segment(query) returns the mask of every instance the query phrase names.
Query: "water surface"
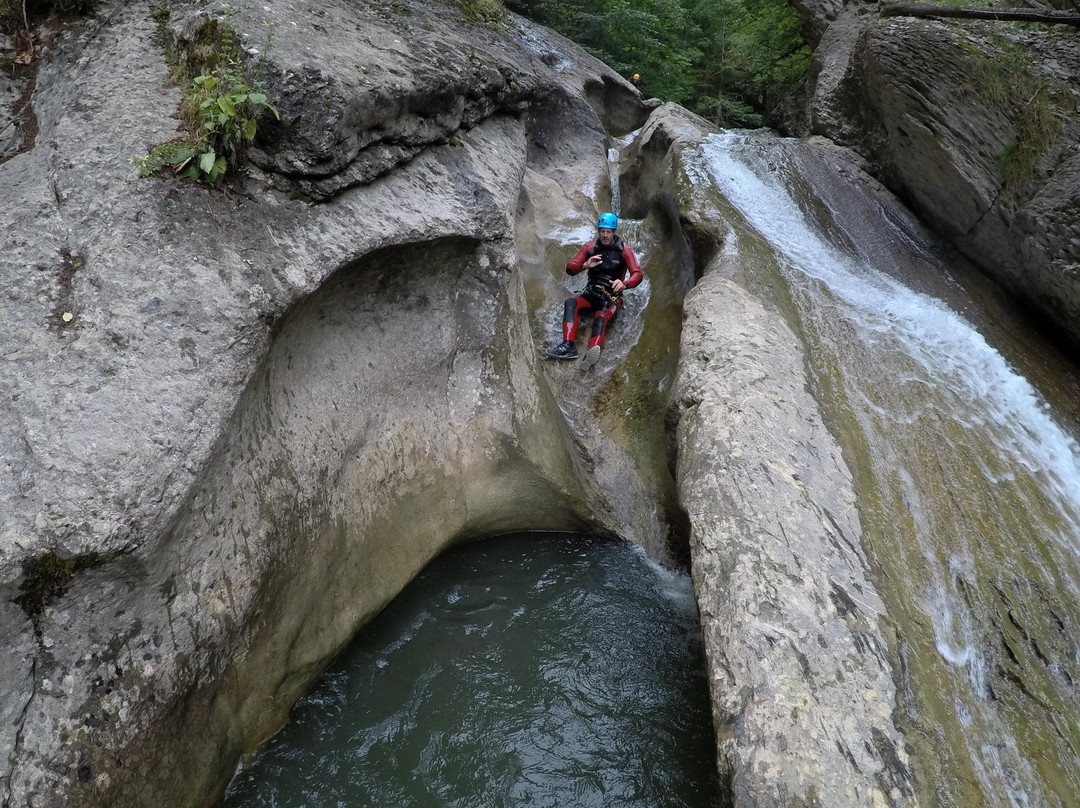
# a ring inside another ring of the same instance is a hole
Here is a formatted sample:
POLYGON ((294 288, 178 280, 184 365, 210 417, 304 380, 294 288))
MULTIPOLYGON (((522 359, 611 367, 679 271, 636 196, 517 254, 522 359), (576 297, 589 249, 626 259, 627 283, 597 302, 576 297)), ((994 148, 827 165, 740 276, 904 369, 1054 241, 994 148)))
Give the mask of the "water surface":
POLYGON ((294 709, 289 723, 233 782, 223 804, 228 807, 297 808, 384 806, 623 806, 667 808, 716 805, 718 791, 712 726, 697 615, 689 577, 657 566, 632 545, 577 537, 530 534, 466 545, 446 553, 424 571, 369 627, 294 709))

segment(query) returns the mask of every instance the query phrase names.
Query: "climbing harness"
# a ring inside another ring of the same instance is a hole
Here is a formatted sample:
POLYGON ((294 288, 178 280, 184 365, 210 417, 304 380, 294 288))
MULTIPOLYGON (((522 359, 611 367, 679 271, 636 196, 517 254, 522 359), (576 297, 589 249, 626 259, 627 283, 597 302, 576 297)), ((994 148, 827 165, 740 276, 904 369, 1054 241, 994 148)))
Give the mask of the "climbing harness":
POLYGON ((608 303, 614 306, 621 306, 622 302, 622 298, 621 294, 614 294, 607 289, 603 284, 594 283, 587 286, 585 291, 590 291, 606 299, 608 303))

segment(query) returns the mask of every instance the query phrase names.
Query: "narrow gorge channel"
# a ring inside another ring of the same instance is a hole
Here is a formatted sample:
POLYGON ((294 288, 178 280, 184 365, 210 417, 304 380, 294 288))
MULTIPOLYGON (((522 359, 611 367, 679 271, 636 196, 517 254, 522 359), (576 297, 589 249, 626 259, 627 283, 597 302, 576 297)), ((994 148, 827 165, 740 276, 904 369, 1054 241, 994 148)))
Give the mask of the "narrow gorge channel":
POLYGON ((983 101, 956 88, 1005 47, 986 26, 880 18, 868 4, 796 3, 817 38, 806 93, 790 99, 790 140, 763 131, 722 133, 678 104, 648 97, 581 47, 515 14, 492 26, 453 2, 167 4, 160 8, 109 0, 83 18, 48 23, 30 50, 37 78, 9 98, 37 131, 0 165, 4 337, 0 557, 5 655, 0 660, 0 803, 7 808, 203 808, 257 804, 464 805, 733 805, 739 808, 1075 808, 1080 782, 1080 372, 1016 307, 1022 299, 1076 338, 1078 249, 1075 48, 1052 31, 1014 30, 1036 80, 1051 79, 1060 120, 1030 180, 1015 185, 997 159, 1034 95, 983 101), (138 172, 141 158, 183 137, 174 57, 195 74, 231 64, 234 44, 273 104, 240 170, 215 188, 138 172), (612 208, 643 269, 593 369, 545 360, 568 295, 582 288, 564 265, 612 208), (1003 293, 957 256, 958 249, 1006 286, 1003 293))
MULTIPOLYGON (((710 697, 697 605, 686 565, 686 520, 678 507, 665 422, 667 396, 677 366, 681 300, 692 284, 692 269, 680 237, 659 224, 660 213, 645 220, 620 216, 620 233, 632 246, 647 275, 611 328, 601 363, 591 374, 553 361, 539 365, 569 441, 587 468, 583 487, 597 489, 610 509, 608 534, 526 532, 486 538, 444 551, 377 615, 294 707, 284 727, 244 762, 225 795, 223 808, 306 808, 317 803, 362 806, 633 806, 637 808, 713 808, 731 800, 718 772, 710 697)), ((424 263, 419 254, 405 250, 381 256, 371 266, 390 271, 373 284, 363 269, 351 268, 345 280, 291 318, 293 323, 316 323, 319 333, 375 319, 378 340, 405 343, 420 309, 430 319, 428 283, 399 282, 424 263), (393 303, 394 315, 383 319, 378 305, 362 317, 339 302, 365 296, 393 303)), ((580 242, 595 237, 595 229, 568 210, 564 218, 544 223, 525 250, 518 244, 533 340, 539 351, 558 336, 563 297, 579 292, 585 275, 567 279, 562 267, 580 242)), ((610 199, 596 202, 620 213, 619 153, 633 143, 634 132, 609 151, 610 199)), ((440 242, 429 249, 448 268, 470 262, 471 243, 440 242)), ((463 319, 452 325, 436 324, 453 364, 463 319)), ((542 491, 516 497, 514 511, 542 513, 542 491)), ((279 355, 291 344, 292 325, 283 329, 279 355)), ((515 356, 509 372, 523 371, 527 364, 515 356)), ((320 338, 307 344, 338 346, 339 340, 320 338)), ((441 290, 433 299, 464 293, 441 290)))
MULTIPOLYGON (((822 508, 846 547, 822 547, 802 535, 771 545, 768 495, 752 484, 731 501, 748 510, 753 549, 769 566, 790 554, 798 572, 707 574, 695 598, 710 607, 703 650, 690 581, 645 559, 670 561, 689 532, 694 554, 727 513, 682 524, 666 420, 683 310, 694 272, 681 234, 659 209, 631 195, 638 218, 624 217, 621 230, 639 253, 647 279, 632 297, 595 374, 547 363, 542 370, 571 443, 583 453, 582 479, 602 490, 612 530, 633 544, 519 536, 455 548, 439 558, 385 610, 295 709, 291 721, 233 783, 224 806, 290 808, 327 800, 349 805, 708 805, 760 787, 717 784, 716 756, 738 769, 766 771, 730 745, 747 742, 751 757, 777 747, 814 772, 820 741, 814 722, 858 770, 894 804, 951 804, 1067 806, 1077 787, 1076 664, 1080 466, 1070 403, 1080 390, 1077 373, 974 271, 940 244, 892 198, 835 150, 771 135, 710 135, 679 158, 695 202, 722 236, 694 299, 730 278, 782 317, 805 351, 806 406, 818 407, 851 473, 858 522, 839 528, 829 508, 809 495, 811 510, 822 508), (737 656, 757 656, 764 678, 752 687, 770 710, 805 692, 807 707, 762 721, 763 739, 741 739, 718 688, 746 694, 737 656), (787 626, 802 668, 789 670, 768 655, 780 615, 810 580, 826 585, 832 616, 787 626), (745 574, 756 593, 728 623, 716 609, 745 574), (868 710, 856 720, 850 693, 860 691, 868 710), (854 626, 849 648, 841 625, 854 626)), ((518 251, 535 342, 551 341, 558 322, 550 312, 574 282, 561 279, 561 263, 588 231, 565 216, 533 230, 541 249, 518 251)), ((789 459, 798 487, 813 485, 817 437, 789 459)), ((722 350, 758 352, 752 327, 723 325, 722 350)), ((791 382, 800 372, 759 356, 752 373, 791 382)), ((717 463, 719 496, 730 494, 725 479, 745 461, 734 449, 717 463)), ((765 454, 785 445, 778 432, 760 442, 765 454)), ((720 552, 733 569, 745 548, 720 552)), ((843 797, 861 805, 864 785, 843 797)), ((725 374, 737 357, 716 356, 725 374)))

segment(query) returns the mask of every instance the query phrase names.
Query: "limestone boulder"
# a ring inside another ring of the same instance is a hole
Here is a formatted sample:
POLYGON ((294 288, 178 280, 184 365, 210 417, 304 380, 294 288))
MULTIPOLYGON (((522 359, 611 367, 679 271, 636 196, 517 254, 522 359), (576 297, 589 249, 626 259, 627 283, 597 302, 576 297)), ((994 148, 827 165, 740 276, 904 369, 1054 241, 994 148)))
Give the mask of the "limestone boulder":
POLYGON ((700 147, 709 125, 673 106, 655 112, 638 139, 644 152, 664 145, 666 160, 657 195, 668 199, 696 258, 697 283, 685 296, 677 375, 672 391, 669 423, 676 448, 678 493, 689 522, 691 570, 701 613, 720 769, 730 779, 732 804, 745 808, 783 808, 829 804, 852 806, 917 805, 914 772, 894 716, 899 707, 885 605, 875 589, 870 561, 863 548, 855 485, 837 440, 828 430, 801 338, 789 323, 785 284, 777 280, 774 258, 708 178, 700 147))
POLYGON ((566 105, 565 114, 578 117, 582 103, 601 129, 620 136, 642 124, 645 108, 630 85, 565 39, 515 17, 470 21, 455 3, 405 4, 346 4, 324 1, 307 5, 303 22, 296 21, 293 7, 252 5, 224 21, 196 5, 182 10, 170 21, 169 30, 194 73, 212 62, 221 34, 236 36, 280 116, 265 115, 259 141, 250 157, 276 187, 319 201, 353 185, 367 184, 433 145, 446 144, 494 114, 520 115, 544 100, 555 99, 566 105))
POLYGON ((845 9, 851 10, 860 6, 869 5, 856 0, 794 0, 790 5, 795 9, 802 19, 802 31, 804 38, 811 47, 816 48, 825 32, 838 18, 845 15, 845 9))

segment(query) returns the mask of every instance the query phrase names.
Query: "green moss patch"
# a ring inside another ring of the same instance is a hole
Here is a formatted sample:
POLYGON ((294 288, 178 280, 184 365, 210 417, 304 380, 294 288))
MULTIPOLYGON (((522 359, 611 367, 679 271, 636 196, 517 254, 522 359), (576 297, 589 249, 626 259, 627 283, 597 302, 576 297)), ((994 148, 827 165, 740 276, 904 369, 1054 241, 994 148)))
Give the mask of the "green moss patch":
POLYGON ((1023 47, 1000 37, 994 37, 995 52, 987 52, 965 41, 958 43, 966 54, 969 80, 962 91, 976 97, 981 103, 1008 110, 1014 126, 1008 145, 995 157, 1005 192, 1015 192, 1032 178, 1040 160, 1063 131, 1066 119, 1075 112, 1069 89, 1061 82, 1036 73, 1033 55, 1023 47))
POLYGON ((47 552, 26 564, 24 571, 24 579, 20 589, 20 595, 13 600, 32 618, 39 616, 47 605, 60 597, 64 594, 71 579, 76 573, 96 563, 97 556, 92 554, 70 558, 64 558, 52 551, 47 552))
POLYGON ((500 0, 456 0, 458 6, 460 6, 470 20, 492 23, 497 23, 505 19, 507 11, 500 0))

